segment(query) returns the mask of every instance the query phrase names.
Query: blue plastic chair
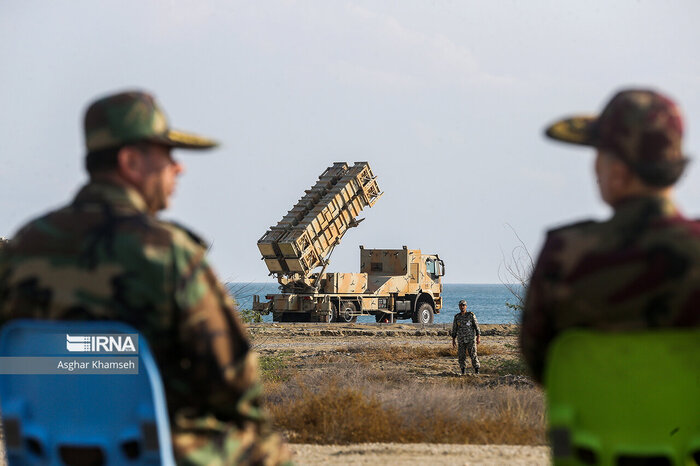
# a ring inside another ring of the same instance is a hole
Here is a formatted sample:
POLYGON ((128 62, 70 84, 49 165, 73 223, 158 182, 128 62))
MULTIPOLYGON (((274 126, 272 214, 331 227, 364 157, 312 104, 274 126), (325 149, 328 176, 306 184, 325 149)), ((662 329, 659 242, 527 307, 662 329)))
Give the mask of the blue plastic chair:
MULTIPOLYGON (((139 374, 16 375, 6 374, 0 375, 0 403, 7 457, 10 466, 25 465, 101 464, 108 465, 173 465, 174 461, 165 396, 159 372, 145 339, 139 335, 138 352, 139 374)), ((32 356, 60 356, 67 359, 74 357, 76 353, 56 352, 56 341, 66 341, 65 334, 139 334, 135 329, 123 323, 110 321, 77 322, 71 321, 15 320, 5 325, 0 332, 0 357, 32 356)))
POLYGON ((686 466, 700 463, 700 329, 667 329, 661 330, 620 333, 573 330, 564 333, 554 341, 549 351, 545 377, 549 430, 554 465, 630 465, 645 464, 686 466))

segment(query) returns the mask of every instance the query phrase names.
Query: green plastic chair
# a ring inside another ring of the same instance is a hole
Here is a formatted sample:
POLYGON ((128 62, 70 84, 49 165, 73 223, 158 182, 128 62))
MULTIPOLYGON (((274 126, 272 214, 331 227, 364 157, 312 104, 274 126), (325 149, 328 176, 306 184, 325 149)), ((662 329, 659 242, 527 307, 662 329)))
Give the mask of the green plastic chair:
POLYGON ((544 381, 547 397, 549 432, 554 465, 684 465, 700 465, 700 329, 669 329, 665 330, 624 333, 606 333, 583 330, 567 331, 555 340, 550 348, 544 381))

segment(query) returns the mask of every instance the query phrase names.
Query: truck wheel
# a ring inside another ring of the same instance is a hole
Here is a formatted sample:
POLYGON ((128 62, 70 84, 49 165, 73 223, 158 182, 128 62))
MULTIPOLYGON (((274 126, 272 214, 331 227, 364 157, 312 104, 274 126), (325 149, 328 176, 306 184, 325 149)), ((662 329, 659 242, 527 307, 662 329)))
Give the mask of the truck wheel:
POLYGON ((432 324, 434 320, 434 313, 433 308, 431 304, 427 302, 422 302, 419 306, 417 310, 412 319, 414 323, 428 324, 432 324))
POLYGON ((337 305, 333 303, 333 307, 330 314, 326 316, 324 322, 331 323, 335 323, 338 321, 337 312, 337 305))
POLYGON ((379 313, 375 315, 376 322, 381 323, 395 323, 396 321, 395 314, 383 313, 379 313))
POLYGON ((353 323, 357 321, 357 316, 353 315, 357 310, 355 303, 349 302, 343 304, 338 314, 338 322, 347 323, 353 323))

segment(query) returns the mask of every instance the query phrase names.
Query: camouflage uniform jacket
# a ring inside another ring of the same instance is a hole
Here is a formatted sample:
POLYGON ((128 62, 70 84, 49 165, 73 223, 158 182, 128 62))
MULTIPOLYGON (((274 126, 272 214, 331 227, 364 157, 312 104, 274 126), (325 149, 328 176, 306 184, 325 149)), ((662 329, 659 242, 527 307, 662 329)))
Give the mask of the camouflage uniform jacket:
POLYGON ((558 333, 570 327, 589 327, 604 330, 629 330, 662 327, 700 326, 700 222, 685 219, 670 200, 659 197, 629 198, 615 206, 614 216, 606 222, 583 222, 550 231, 538 259, 529 285, 522 318, 521 347, 526 361, 536 379, 541 382, 548 346, 558 333))
MULTIPOLYGON (((34 220, 20 230, 0 257, 0 324, 14 318, 78 320, 104 319, 124 321, 142 332, 152 349, 163 379, 173 432, 199 431, 217 435, 234 427, 245 434, 244 447, 266 433, 268 421, 258 405, 261 389, 258 379, 255 355, 251 353, 244 327, 236 315, 233 301, 223 289, 205 257, 206 247, 196 236, 179 226, 158 220, 147 213, 144 199, 134 190, 117 184, 92 182, 82 188, 71 204, 34 220)), ((247 454, 257 455, 253 448, 247 454)))
POLYGON ((468 310, 465 314, 457 313, 454 318, 451 334, 452 337, 457 339, 458 342, 469 343, 475 339, 477 335, 480 335, 480 331, 476 317, 474 313, 468 310))

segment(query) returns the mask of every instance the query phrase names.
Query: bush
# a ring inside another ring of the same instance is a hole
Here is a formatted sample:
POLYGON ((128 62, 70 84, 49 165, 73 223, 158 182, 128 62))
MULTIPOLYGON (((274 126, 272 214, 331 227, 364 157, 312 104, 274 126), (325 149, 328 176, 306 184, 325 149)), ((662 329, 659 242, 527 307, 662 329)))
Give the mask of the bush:
POLYGON ((260 313, 254 310, 246 309, 238 309, 239 315, 242 321, 246 323, 259 323, 263 321, 260 313))

